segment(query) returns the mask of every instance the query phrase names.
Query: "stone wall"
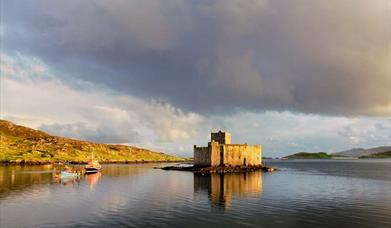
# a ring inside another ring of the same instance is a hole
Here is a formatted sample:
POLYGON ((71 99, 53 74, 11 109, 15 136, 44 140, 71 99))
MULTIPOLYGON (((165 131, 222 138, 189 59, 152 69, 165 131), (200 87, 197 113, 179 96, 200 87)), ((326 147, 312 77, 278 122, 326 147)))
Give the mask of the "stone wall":
POLYGON ((193 156, 194 158, 194 165, 199 166, 216 166, 220 165, 221 156, 220 151, 220 144, 217 142, 213 141, 208 143, 208 147, 198 147, 194 146, 193 156))
POLYGON ((210 166, 211 164, 211 155, 209 147, 198 147, 194 146, 193 154, 194 164, 196 166, 210 166))
POLYGON ((216 166, 220 165, 221 156, 220 151, 220 144, 217 142, 212 141, 209 145, 211 157, 211 166, 216 166))
POLYGON ((259 145, 249 146, 248 145, 246 149, 247 151, 247 164, 250 165, 261 165, 262 163, 262 152, 261 145, 257 144, 259 145))
POLYGON ((222 151, 224 158, 224 164, 227 165, 237 166, 240 165, 259 165, 263 162, 262 161, 261 145, 249 146, 246 144, 230 144, 228 145, 222 145, 222 151))

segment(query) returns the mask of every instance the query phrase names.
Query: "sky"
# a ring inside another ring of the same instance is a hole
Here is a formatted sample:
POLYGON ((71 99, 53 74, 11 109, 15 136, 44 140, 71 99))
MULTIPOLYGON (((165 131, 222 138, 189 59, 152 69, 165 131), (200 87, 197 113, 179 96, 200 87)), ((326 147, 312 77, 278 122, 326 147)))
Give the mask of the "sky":
POLYGON ((80 1, 58 0, 1 0, 0 39, 1 118, 56 135, 104 143, 128 144, 188 157, 192 156, 193 145, 206 145, 211 131, 224 130, 232 133, 232 143, 262 144, 263 156, 279 157, 301 151, 312 152, 323 151, 336 152, 352 148, 391 145, 391 4, 389 0, 333 0, 325 1, 303 0, 212 0, 208 1, 186 0, 90 0, 80 1))

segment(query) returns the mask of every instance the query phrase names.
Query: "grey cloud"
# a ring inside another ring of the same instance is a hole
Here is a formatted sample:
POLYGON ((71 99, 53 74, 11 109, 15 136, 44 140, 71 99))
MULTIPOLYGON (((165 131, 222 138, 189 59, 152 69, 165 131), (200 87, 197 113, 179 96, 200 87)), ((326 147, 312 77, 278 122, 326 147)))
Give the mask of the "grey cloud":
POLYGON ((391 122, 389 118, 388 122, 384 123, 380 122, 376 123, 374 127, 377 131, 380 131, 387 130, 390 136, 390 141, 391 139, 391 122))
POLYGON ((356 137, 358 135, 358 131, 350 126, 346 126, 344 127, 338 131, 338 135, 339 135, 346 138, 356 137))
POLYGON ((39 129, 47 132, 54 135, 58 135, 78 139, 90 140, 95 142, 104 143, 129 143, 136 142, 140 139, 140 135, 136 132, 132 130, 130 125, 125 125, 121 127, 117 126, 115 127, 108 125, 101 125, 97 127, 88 126, 88 124, 84 122, 75 122, 77 123, 65 124, 56 123, 54 124, 42 124, 39 129))
POLYGON ((284 110, 335 115, 389 115, 391 74, 389 66, 391 60, 389 51, 390 35, 390 10, 388 1, 311 1, 307 0, 285 1, 179 1, 84 1, 80 2, 60 1, 4 1, 2 9, 2 22, 5 26, 4 50, 8 52, 19 51, 40 57, 51 67, 63 73, 63 81, 83 80, 125 93, 142 97, 158 97, 186 110, 199 112, 204 114, 229 112, 237 109, 266 110, 284 110))

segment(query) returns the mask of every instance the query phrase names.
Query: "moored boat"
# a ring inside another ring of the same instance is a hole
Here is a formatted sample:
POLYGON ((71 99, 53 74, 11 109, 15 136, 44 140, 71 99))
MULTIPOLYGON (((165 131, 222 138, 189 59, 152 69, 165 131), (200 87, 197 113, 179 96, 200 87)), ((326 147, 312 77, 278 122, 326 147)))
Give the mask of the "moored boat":
POLYGON ((76 178, 80 176, 78 175, 80 174, 71 172, 65 171, 61 171, 60 176, 60 178, 64 179, 65 178, 76 178))
POLYGON ((85 170, 86 174, 96 173, 100 171, 101 170, 101 166, 97 160, 94 160, 94 157, 92 153, 92 156, 90 160, 86 166, 85 165, 85 170))
POLYGON ((71 179, 80 177, 80 173, 75 171, 70 168, 66 166, 60 173, 55 175, 55 178, 64 179, 71 179))

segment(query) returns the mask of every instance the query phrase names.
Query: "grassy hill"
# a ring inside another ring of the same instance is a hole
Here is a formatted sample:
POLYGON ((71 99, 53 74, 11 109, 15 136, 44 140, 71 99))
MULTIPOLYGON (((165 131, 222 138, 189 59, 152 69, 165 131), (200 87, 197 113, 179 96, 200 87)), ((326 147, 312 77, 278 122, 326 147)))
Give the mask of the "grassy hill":
POLYGON ((63 137, 52 136, 44 132, 17 125, 5 120, 0 120, 0 162, 23 163, 36 164, 58 162, 68 162, 83 163, 87 162, 93 152, 95 158, 102 162, 138 162, 161 161, 181 161, 185 159, 169 155, 159 152, 155 152, 145 149, 130 146, 120 145, 111 145, 101 144, 85 141, 71 139, 63 137))
POLYGON ((362 157, 369 156, 373 154, 376 154, 391 151, 391 146, 379 146, 381 147, 366 148, 368 149, 360 148, 355 148, 348 150, 343 151, 331 154, 334 156, 338 156, 357 157, 362 157))
POLYGON ((324 152, 312 153, 302 152, 300 152, 298 153, 284 157, 286 159, 330 159, 332 156, 324 152))
POLYGON ((391 151, 386 151, 388 152, 377 153, 369 155, 359 157, 362 158, 391 158, 391 151))

